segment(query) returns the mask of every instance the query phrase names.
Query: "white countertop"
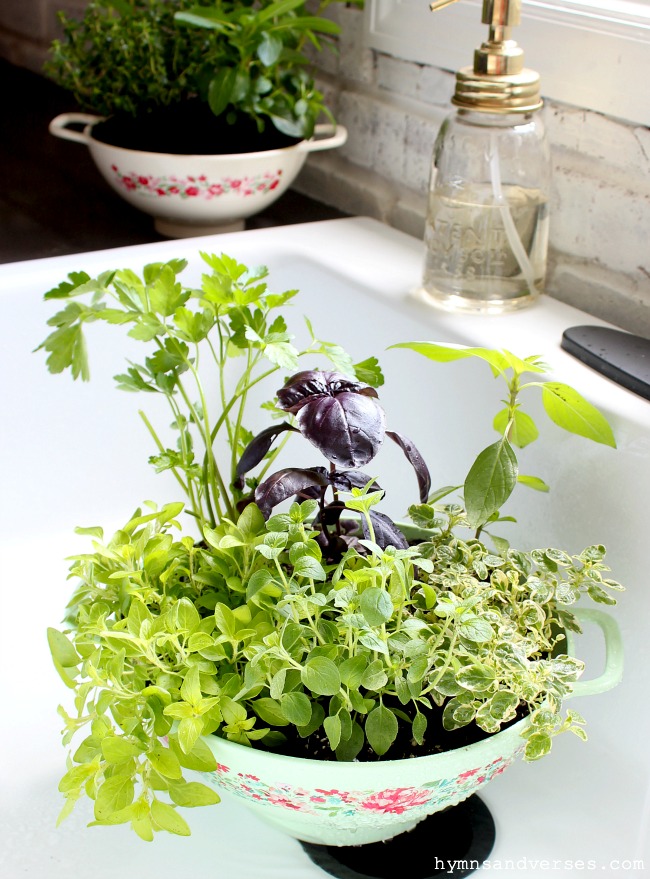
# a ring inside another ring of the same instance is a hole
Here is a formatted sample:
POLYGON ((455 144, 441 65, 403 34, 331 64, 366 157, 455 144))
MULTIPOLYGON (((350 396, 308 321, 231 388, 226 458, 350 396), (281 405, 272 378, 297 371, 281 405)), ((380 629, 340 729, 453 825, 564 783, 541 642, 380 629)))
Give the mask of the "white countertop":
MULTIPOLYGON (((293 841, 264 826, 236 802, 187 812, 193 835, 189 840, 161 834, 148 846, 124 827, 83 829, 92 813, 83 802, 58 830, 54 824, 63 800, 56 787, 65 767, 56 706, 70 697, 50 664, 45 627, 58 624, 70 589, 64 557, 84 544, 73 532, 75 525, 119 526, 143 499, 176 500, 173 482, 152 473, 146 464, 151 444, 135 413, 140 406, 151 412, 150 400, 114 391, 111 376, 121 370, 127 349, 109 329, 92 327, 89 348, 93 378, 86 386, 46 372, 43 353, 31 353, 48 332, 45 324, 54 304, 42 304, 42 294, 72 270, 95 272, 183 256, 191 258, 186 280, 198 272, 197 251, 226 252, 249 264, 268 264, 274 289, 301 288, 294 310, 296 332, 306 312, 322 337, 342 343, 359 360, 376 353, 388 379, 380 393, 391 427, 412 436, 429 461, 435 485, 462 478, 477 451, 490 441, 490 424, 501 394, 483 363, 433 364, 408 351, 384 351, 390 343, 415 340, 450 341, 506 347, 521 355, 541 354, 559 375, 609 414, 620 446, 616 452, 544 427, 545 448, 522 453, 522 469, 542 475, 554 489, 548 496, 525 492, 514 505, 518 541, 532 545, 560 544, 575 552, 591 541, 607 544, 614 576, 628 587, 615 612, 624 633, 627 663, 624 681, 615 691, 574 703, 588 720, 589 744, 567 736, 555 743, 552 756, 534 765, 517 764, 482 791, 498 826, 488 874, 542 879, 583 872, 632 877, 650 873, 650 750, 644 745, 649 726, 650 654, 646 632, 650 618, 650 592, 644 567, 650 484, 650 404, 597 375, 559 349, 562 330, 575 324, 603 323, 549 298, 514 315, 484 318, 452 315, 428 308, 409 296, 420 278, 422 243, 368 219, 349 219, 148 245, 0 266, 2 411, 0 427, 0 570, 2 586, 1 645, 4 674, 3 698, 0 874, 7 879, 179 879, 207 875, 228 879, 309 879, 324 875, 293 841)), ((413 495, 405 469, 377 459, 388 502, 398 514, 413 495)), ((597 643, 585 636, 585 651, 597 655, 597 643)))

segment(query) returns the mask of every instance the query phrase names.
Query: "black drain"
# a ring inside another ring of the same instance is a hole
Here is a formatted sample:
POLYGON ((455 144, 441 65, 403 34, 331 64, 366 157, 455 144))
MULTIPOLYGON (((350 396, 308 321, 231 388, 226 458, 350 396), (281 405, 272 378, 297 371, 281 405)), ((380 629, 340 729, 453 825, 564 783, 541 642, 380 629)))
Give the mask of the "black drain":
POLYGON ((460 804, 432 815, 422 821, 411 831, 403 833, 388 841, 348 847, 327 846, 301 842, 304 850, 316 865, 338 879, 395 879, 405 875, 412 879, 436 879, 441 876, 462 879, 477 870, 492 850, 495 839, 495 826, 490 812, 478 796, 474 795, 460 804))

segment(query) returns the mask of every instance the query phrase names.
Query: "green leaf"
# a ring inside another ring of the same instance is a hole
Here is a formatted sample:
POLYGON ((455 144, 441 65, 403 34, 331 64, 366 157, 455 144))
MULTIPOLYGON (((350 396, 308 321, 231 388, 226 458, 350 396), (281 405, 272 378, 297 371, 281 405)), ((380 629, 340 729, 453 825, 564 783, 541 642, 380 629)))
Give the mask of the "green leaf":
POLYGON ((291 692, 282 694, 281 701, 282 710, 287 720, 294 725, 303 727, 307 725, 311 719, 312 711, 312 705, 311 701, 306 694, 299 692, 291 692))
POLYGON ((378 361, 376 357, 371 357, 354 365, 354 374, 358 380, 376 388, 381 387, 384 383, 384 377, 378 361))
POLYGON ((365 736, 362 728, 355 720, 351 726, 351 731, 349 737, 342 740, 336 750, 336 757, 338 761, 347 762, 353 761, 363 748, 365 741, 365 736))
POLYGON ((323 722, 323 726, 329 741, 331 749, 335 751, 341 740, 341 722, 338 715, 333 715, 325 718, 323 722))
POLYGON ((499 691, 492 696, 488 703, 490 713, 493 718, 501 723, 506 721, 514 717, 519 702, 519 698, 515 693, 508 691, 499 691))
POLYGON ((544 492, 549 492, 549 487, 541 478, 529 475, 518 474, 517 482, 537 491, 544 492))
POLYGON ((219 71, 213 78, 210 83, 208 90, 208 101, 210 108, 217 117, 224 111, 230 102, 236 81, 237 68, 223 67, 219 71))
POLYGON ((84 763, 78 766, 74 766, 67 771, 59 783, 58 790, 66 795, 77 792, 87 783, 89 779, 97 773, 100 768, 100 764, 99 757, 95 757, 90 763, 84 763))
POLYGON ((178 307, 174 313, 174 321, 181 334, 186 341, 197 343, 206 337, 212 325, 212 319, 207 315, 201 312, 195 313, 184 307, 178 307))
POLYGON ((189 827, 185 821, 171 805, 162 802, 158 800, 154 800, 151 806, 151 817, 154 823, 161 829, 177 835, 186 836, 190 836, 190 831, 189 827))
POLYGON ((341 679, 343 684, 351 689, 357 689, 361 684, 361 680, 364 672, 368 664, 368 657, 362 654, 358 654, 345 660, 339 667, 341 679))
POLYGON ((201 621, 198 612, 190 599, 183 597, 178 602, 176 606, 176 618, 178 627, 181 632, 191 634, 198 629, 201 621))
POLYGON ((525 759, 530 761, 539 759, 547 754, 551 749, 552 742, 550 736, 546 733, 536 732, 529 737, 525 748, 525 759))
POLYGON ((187 644, 187 649, 190 653, 208 649, 214 646, 214 641, 212 637, 203 632, 196 632, 189 637, 187 644))
POLYGON ((188 753, 192 750, 203 731, 204 722, 202 717, 187 717, 180 720, 177 733, 179 745, 183 752, 188 753))
POLYGON ((254 700, 252 704, 255 711, 264 722, 274 726, 284 726, 288 725, 289 721, 284 712, 284 702, 281 703, 271 698, 263 697, 254 700))
POLYGON ((64 668, 72 668, 78 665, 81 661, 73 645, 64 634, 53 628, 48 628, 47 633, 48 643, 52 656, 56 663, 64 668))
MULTIPOLYGON (((505 352, 490 349, 475 347, 469 347, 427 342, 411 342, 409 343, 400 343, 389 347, 392 348, 404 348, 412 350, 434 361, 444 363, 467 358, 475 357, 487 361, 496 372, 502 373, 513 364, 505 352)), ((518 360, 522 367, 521 371, 525 371, 525 364, 518 360)))
POLYGON ((294 346, 287 342, 277 342, 275 343, 270 343, 264 346, 264 354, 271 363, 289 371, 295 371, 298 367, 298 353, 294 346))
POLYGON ((475 664, 460 669, 455 678, 461 686, 472 692, 481 692, 487 690, 494 682, 496 678, 494 670, 486 666, 475 664))
POLYGON ((365 670, 361 678, 361 685, 369 690, 378 691, 382 689, 387 682, 388 678, 382 661, 378 659, 370 663, 365 670))
MULTIPOLYGON (((261 568, 248 579, 246 591, 246 597, 248 601, 255 600, 259 593, 277 598, 283 594, 283 589, 280 583, 276 582, 270 571, 266 568, 261 568)), ((255 603, 260 603, 258 598, 255 603)))
POLYGON ((146 342, 164 334, 166 332, 165 327, 153 314, 144 314, 139 317, 138 321, 128 333, 130 337, 137 340, 146 342))
POLYGON ((419 655, 411 659, 407 674, 407 680, 411 683, 415 683, 422 680, 428 671, 429 663, 429 657, 424 653, 423 655, 419 655))
POLYGON ((362 613, 369 625, 374 626, 378 626, 387 622, 391 619, 393 612, 393 606, 391 598, 387 591, 377 587, 368 587, 363 591, 360 601, 360 608, 362 613))
POLYGON ((298 558, 294 566, 294 573, 295 575, 318 581, 323 581, 327 578, 325 572, 319 561, 310 555, 304 555, 298 558))
POLYGON ((311 705, 312 711, 311 718, 307 725, 298 728, 299 735, 304 738, 309 736, 319 728, 323 722, 325 714, 323 707, 318 702, 313 702, 311 705))
POLYGON ((66 298, 73 292, 86 283, 91 280, 89 275, 85 272, 70 272, 67 277, 71 280, 61 282, 58 286, 48 291, 44 295, 45 300, 66 298))
POLYGON ((169 717, 172 717, 180 719, 195 716, 195 711, 193 706, 186 702, 176 702, 166 706, 164 710, 164 714, 169 717))
POLYGON ((181 686, 180 693, 183 700, 193 706, 198 706, 202 698, 199 669, 198 666, 195 665, 190 668, 185 677, 181 686))
POLYGON ((169 748, 165 748, 159 741, 147 752, 147 758, 155 770, 165 778, 178 779, 182 777, 182 772, 180 762, 177 755, 169 748))
POLYGON ((413 720, 412 729, 413 737, 418 744, 422 745, 424 741, 424 738, 427 726, 427 719, 425 715, 420 712, 418 712, 413 720))
POLYGON ((206 7, 195 7, 195 11, 200 9, 200 12, 180 11, 175 14, 175 21, 223 32, 227 30, 227 21, 224 21, 224 16, 222 10, 218 8, 213 9, 206 7))
POLYGON ((257 56, 264 66, 268 67, 273 65, 277 62, 284 47, 283 42, 281 38, 266 31, 261 34, 261 39, 256 51, 257 56))
POLYGON ((477 528, 485 524, 495 512, 499 511, 514 489, 517 479, 517 459, 507 439, 503 438, 481 452, 472 466, 465 481, 464 494, 467 515, 471 526, 477 528))
POLYGON ((54 629, 48 629, 48 640, 53 659, 53 663, 60 677, 67 687, 74 689, 77 685, 75 678, 77 675, 76 666, 82 661, 77 655, 72 645, 63 634, 54 629))
MULTIPOLYGON (((508 433, 507 437, 511 444, 519 448, 523 448, 538 438, 539 432, 534 421, 528 414, 518 409, 514 411, 513 422, 508 433)), ((504 409, 495 416, 493 424, 495 430, 503 435, 505 433, 509 420, 509 409, 504 409)))
POLYGON ((380 756, 386 753, 397 736, 398 730, 398 723, 397 719, 391 710, 382 705, 379 705, 369 713, 365 723, 365 732, 369 743, 373 750, 380 756))
POLYGON ((131 392, 140 392, 159 393, 159 389, 153 386, 147 382, 136 368, 130 367, 126 373, 116 374, 114 378, 119 389, 131 392))
POLYGON ((269 688, 271 699, 278 700, 282 697, 286 684, 287 672, 287 668, 282 668, 277 672, 276 672, 271 680, 269 688))
POLYGON ((461 619, 459 630, 462 637, 475 643, 485 643, 490 641, 494 635, 494 631, 488 622, 472 615, 471 617, 461 619))
POLYGON ((46 362, 47 368, 51 373, 56 374, 63 372, 66 368, 70 367, 74 379, 81 377, 83 381, 89 381, 90 375, 85 340, 81 324, 76 323, 69 326, 64 326, 50 334, 41 347, 50 352, 46 362))
POLYGON ((216 791, 206 785, 199 782, 188 782, 188 783, 170 786, 170 797, 175 804, 182 807, 194 807, 212 805, 220 802, 220 798, 216 791))
POLYGON ((443 711, 443 728, 446 730, 454 730, 466 725, 473 720, 476 712, 475 708, 471 705, 460 703, 455 697, 447 703, 443 711))
POLYGON ((199 771, 215 771, 217 764, 215 757, 206 742, 201 739, 197 740, 193 748, 188 753, 184 753, 181 749, 176 736, 169 736, 170 746, 177 757, 181 766, 188 769, 199 771))
POLYGON ((154 312, 166 317, 173 315, 177 308, 182 307, 189 297, 189 291, 183 292, 181 284, 176 282, 176 274, 168 264, 161 268, 154 282, 148 286, 147 291, 150 307, 154 312))
POLYGON ((237 520, 237 528, 246 539, 252 538, 263 532, 265 528, 265 520, 258 506, 253 503, 249 503, 245 508, 237 520))
POLYGON ((229 638, 234 638, 236 630, 236 619, 231 609, 222 603, 218 603, 215 608, 214 614, 216 624, 220 631, 229 638))
POLYGON ((98 789, 95 802, 94 813, 96 820, 108 820, 113 814, 120 811, 128 806, 133 802, 134 794, 134 784, 132 778, 126 775, 116 775, 105 780, 98 789))
POLYGON ((542 396, 544 408, 553 422, 567 431, 615 448, 616 442, 611 427, 603 414, 571 387, 567 385, 555 382, 547 382, 542 385, 542 396))
POLYGON ((308 661, 308 662, 301 670, 301 679, 303 684, 315 694, 329 696, 337 694, 341 686, 341 680, 339 670, 333 661, 327 657, 317 656, 308 661))
POLYGON ((147 807, 146 813, 134 815, 131 821, 131 826, 138 836, 144 841, 149 842, 153 841, 154 836, 149 807, 147 807))
POLYGON ((262 23, 283 15, 297 9, 303 5, 304 0, 276 0, 276 2, 270 4, 258 12, 256 17, 258 22, 262 23))
POLYGON ((144 746, 135 741, 126 739, 124 736, 106 736, 101 741, 101 750, 104 757, 107 762, 113 764, 119 764, 127 761, 139 755, 144 750, 144 746))
POLYGON ((388 648, 385 642, 374 632, 368 631, 369 632, 364 632, 360 635, 359 640, 361 644, 371 650, 387 655, 389 654, 388 648))

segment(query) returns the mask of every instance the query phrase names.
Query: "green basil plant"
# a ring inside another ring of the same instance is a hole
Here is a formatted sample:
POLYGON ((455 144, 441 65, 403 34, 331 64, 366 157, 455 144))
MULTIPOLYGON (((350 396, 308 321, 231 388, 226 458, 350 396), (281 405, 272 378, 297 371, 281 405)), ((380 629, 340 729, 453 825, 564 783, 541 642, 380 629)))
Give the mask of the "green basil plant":
POLYGON ((76 272, 45 296, 62 304, 43 345, 49 371, 89 379, 85 331, 98 320, 142 343, 143 356, 115 378, 120 389, 166 398, 175 442, 169 444, 143 411, 141 415, 152 440, 151 466, 174 476, 180 498, 162 506, 144 503, 114 536, 99 528, 78 529, 92 541, 89 551, 74 558, 71 571, 75 586, 62 629, 48 631, 55 666, 74 696, 72 709, 59 708, 70 758, 59 788, 65 797, 64 817, 83 794, 94 799, 94 825, 128 823, 146 841, 158 830, 189 834, 178 808, 217 802, 215 791, 184 776, 185 769, 213 770, 216 763, 203 737, 214 735, 246 746, 307 755, 314 742, 320 757, 345 761, 427 754, 443 736, 449 749, 466 733, 482 737, 527 714, 525 758, 535 760, 549 751, 553 737, 567 729, 584 739, 583 718, 561 707, 583 665, 564 652, 565 631, 580 629, 570 606, 583 596, 609 605, 620 586, 608 577, 603 546, 591 546, 575 557, 550 547, 523 553, 488 531, 505 518, 501 511, 518 482, 545 491, 541 478, 519 474, 518 454, 538 436, 535 422, 522 408, 522 398, 539 391, 550 419, 562 428, 612 446, 615 442, 606 419, 571 387, 543 378, 545 367, 535 356, 522 359, 509 352, 421 342, 400 345, 439 362, 478 357, 506 387, 505 407, 493 419, 498 439, 478 455, 462 485, 432 490, 427 464, 412 438, 386 428, 377 388, 385 381, 375 357, 357 363, 339 345, 319 338, 308 321, 309 344, 297 350, 281 310, 298 292, 271 293, 265 268, 249 269, 230 257, 202 254, 206 267, 199 289, 181 283, 183 260, 148 265, 141 276, 126 268, 92 277, 76 272), (386 437, 401 449, 414 494, 410 527, 394 523, 379 507, 384 494, 372 463, 386 437), (278 395, 261 406, 270 426, 254 435, 246 408, 254 388, 276 376, 278 395), (316 458, 312 467, 274 467, 282 447, 310 443, 316 458), (300 368, 306 356, 323 358, 323 369, 300 368))

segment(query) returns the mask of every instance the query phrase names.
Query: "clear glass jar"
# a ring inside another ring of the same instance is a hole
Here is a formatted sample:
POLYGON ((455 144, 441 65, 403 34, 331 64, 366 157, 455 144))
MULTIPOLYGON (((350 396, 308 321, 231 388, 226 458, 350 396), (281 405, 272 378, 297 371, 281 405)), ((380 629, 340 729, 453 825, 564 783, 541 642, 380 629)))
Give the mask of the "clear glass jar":
POLYGON ((434 146, 425 237, 426 254, 421 292, 427 300, 448 309, 475 312, 497 313, 518 308, 531 302, 543 291, 548 241, 548 202, 550 179, 550 155, 541 113, 498 114, 460 109, 444 121, 434 146))

